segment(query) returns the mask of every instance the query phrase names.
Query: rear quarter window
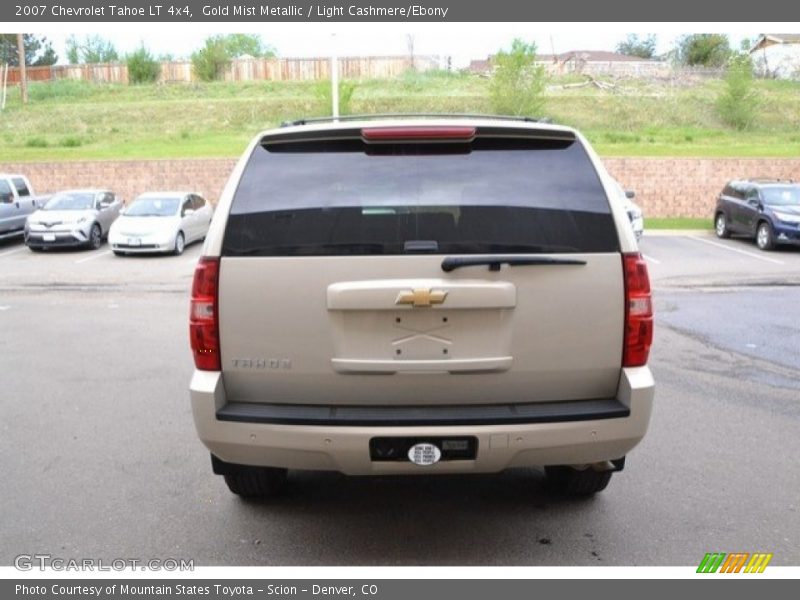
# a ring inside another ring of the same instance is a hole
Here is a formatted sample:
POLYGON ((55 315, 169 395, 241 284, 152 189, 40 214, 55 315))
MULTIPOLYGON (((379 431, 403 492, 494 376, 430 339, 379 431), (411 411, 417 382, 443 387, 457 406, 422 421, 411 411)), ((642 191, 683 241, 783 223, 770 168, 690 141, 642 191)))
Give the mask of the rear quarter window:
POLYGON ((299 140, 277 143, 265 139, 251 154, 234 196, 223 243, 223 255, 236 256, 360 255, 400 254, 423 251, 448 254, 617 252, 618 242, 609 203, 595 169, 581 143, 574 139, 545 139, 479 136, 470 143, 392 143, 368 144, 357 135, 331 140, 299 140))

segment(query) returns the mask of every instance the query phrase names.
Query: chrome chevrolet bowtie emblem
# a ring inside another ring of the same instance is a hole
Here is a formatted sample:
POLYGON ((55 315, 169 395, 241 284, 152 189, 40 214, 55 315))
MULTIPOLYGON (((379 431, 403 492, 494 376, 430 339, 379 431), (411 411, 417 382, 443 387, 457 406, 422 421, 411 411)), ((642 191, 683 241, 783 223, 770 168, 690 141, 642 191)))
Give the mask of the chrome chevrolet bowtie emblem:
POLYGON ((396 305, 411 305, 414 307, 429 307, 436 304, 442 304, 447 296, 448 292, 439 290, 433 290, 421 288, 410 291, 403 291, 399 293, 395 302, 396 305))

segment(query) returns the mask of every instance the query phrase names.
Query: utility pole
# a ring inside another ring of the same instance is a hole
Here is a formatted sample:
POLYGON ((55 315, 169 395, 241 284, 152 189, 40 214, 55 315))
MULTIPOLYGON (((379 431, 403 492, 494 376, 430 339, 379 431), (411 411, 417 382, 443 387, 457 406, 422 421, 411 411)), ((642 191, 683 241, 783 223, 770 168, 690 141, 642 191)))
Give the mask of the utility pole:
POLYGON ((339 115, 339 108, 338 61, 338 55, 336 45, 336 34, 332 33, 331 68, 331 80, 332 116, 335 121, 338 121, 339 115))
POLYGON ((21 95, 23 104, 27 104, 28 100, 27 88, 26 67, 24 39, 23 34, 19 33, 17 37, 18 53, 19 57, 20 83, 21 95))

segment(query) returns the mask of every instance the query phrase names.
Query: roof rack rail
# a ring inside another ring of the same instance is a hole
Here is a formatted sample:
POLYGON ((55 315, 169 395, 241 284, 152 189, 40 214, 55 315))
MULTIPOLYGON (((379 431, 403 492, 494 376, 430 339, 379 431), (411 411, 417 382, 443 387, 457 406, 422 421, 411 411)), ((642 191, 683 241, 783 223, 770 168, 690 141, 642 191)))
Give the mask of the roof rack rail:
POLYGON ((354 121, 393 118, 476 118, 498 120, 551 124, 552 120, 548 118, 536 118, 524 116, 518 116, 483 114, 457 113, 383 113, 379 114, 348 115, 337 117, 314 117, 285 121, 281 123, 280 127, 302 126, 308 124, 344 121, 354 121))
POLYGON ((753 183, 794 183, 794 180, 790 178, 784 178, 762 177, 754 177, 752 178, 748 178, 744 180, 753 183))

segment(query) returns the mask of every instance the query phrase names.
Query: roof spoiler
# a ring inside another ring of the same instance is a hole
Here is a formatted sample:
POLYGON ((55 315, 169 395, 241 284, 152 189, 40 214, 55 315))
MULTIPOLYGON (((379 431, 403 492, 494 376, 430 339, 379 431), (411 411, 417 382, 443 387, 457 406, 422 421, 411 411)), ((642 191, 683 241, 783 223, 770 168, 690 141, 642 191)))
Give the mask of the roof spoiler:
POLYGON ((303 118, 295 120, 284 121, 279 127, 289 127, 320 123, 389 119, 411 119, 426 118, 449 119, 462 119, 466 118, 536 123, 551 124, 552 120, 548 118, 537 118, 524 116, 459 113, 382 113, 378 114, 350 115, 335 117, 330 116, 303 118))

